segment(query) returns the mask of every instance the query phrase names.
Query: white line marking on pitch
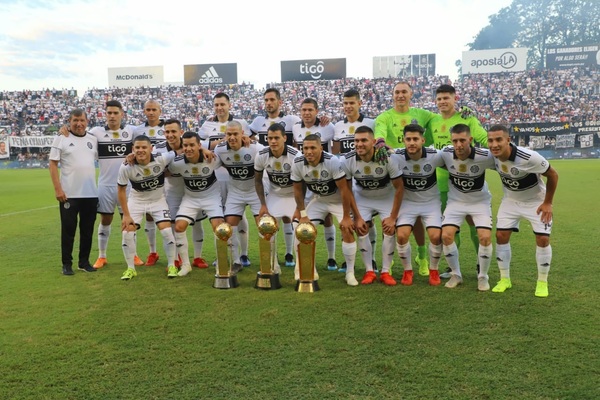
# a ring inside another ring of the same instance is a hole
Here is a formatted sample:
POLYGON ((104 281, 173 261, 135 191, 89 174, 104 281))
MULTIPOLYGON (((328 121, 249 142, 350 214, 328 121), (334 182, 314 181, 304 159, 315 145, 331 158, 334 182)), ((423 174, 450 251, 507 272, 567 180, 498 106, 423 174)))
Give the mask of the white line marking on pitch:
POLYGON ((55 206, 57 205, 52 205, 54 206, 50 206, 39 208, 27 210, 14 212, 2 214, 0 214, 0 217, 4 217, 16 215, 24 213, 34 212, 37 211, 44 210, 57 207, 55 206))

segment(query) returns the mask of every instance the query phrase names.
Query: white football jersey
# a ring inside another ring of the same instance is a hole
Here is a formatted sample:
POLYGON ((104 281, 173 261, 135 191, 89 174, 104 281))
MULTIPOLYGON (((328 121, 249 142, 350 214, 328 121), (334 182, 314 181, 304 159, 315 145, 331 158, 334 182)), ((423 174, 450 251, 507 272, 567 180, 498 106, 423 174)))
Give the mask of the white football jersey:
POLYGON ((543 201, 546 193, 546 186, 540 175, 547 171, 550 167, 549 162, 542 156, 538 152, 511 144, 511 153, 507 161, 501 161, 495 157, 495 167, 499 174, 503 185, 504 197, 516 201, 543 201))
POLYGON ((131 153, 135 126, 128 125, 117 130, 110 130, 108 126, 102 127, 94 127, 88 132, 97 138, 98 142, 98 161, 99 167, 98 186, 115 186, 119 173, 119 169, 127 155, 131 153))
POLYGON ((334 135, 334 125, 331 123, 325 126, 320 126, 320 119, 317 118, 314 125, 309 128, 305 126, 303 121, 296 122, 292 128, 293 138, 297 148, 302 152, 303 142, 305 137, 311 134, 314 134, 320 137, 323 150, 330 153, 330 145, 334 135))
POLYGON ((295 159, 292 168, 291 178, 293 182, 305 182, 307 189, 319 196, 326 201, 341 202, 341 195, 337 188, 336 181, 341 178, 345 178, 345 173, 339 158, 329 153, 323 152, 320 160, 316 167, 311 166, 303 156, 300 156, 295 159))
POLYGON ((353 191, 364 197, 373 198, 384 197, 388 197, 391 193, 395 192, 395 188, 391 180, 401 177, 402 173, 398 168, 397 163, 392 162, 388 162, 384 165, 374 161, 365 162, 356 154, 356 150, 347 153, 341 158, 343 167, 346 173, 346 179, 353 179, 353 191))
POLYGON ((254 168, 255 159, 263 146, 257 143, 252 143, 247 147, 243 146, 238 150, 233 150, 227 142, 222 142, 214 150, 215 154, 228 172, 230 177, 229 185, 231 189, 236 189, 240 191, 255 193, 254 176, 255 171, 254 168))
POLYGON ((164 154, 151 155, 151 161, 146 165, 140 165, 135 160, 133 164, 121 164, 117 182, 119 186, 127 186, 130 181, 132 189, 130 193, 129 199, 141 202, 153 202, 164 198, 164 172, 167 166, 173 159, 175 153, 166 153, 164 154))
POLYGON ((254 169, 258 172, 266 172, 269 182, 269 187, 264 189, 269 193, 276 193, 282 196, 289 195, 293 195, 293 183, 290 178, 291 174, 291 169, 295 159, 299 154, 298 150, 290 146, 286 146, 280 157, 274 157, 270 148, 266 147, 261 150, 255 160, 254 169))
POLYGON ((440 193, 437 185, 436 168, 445 166, 440 151, 434 149, 422 147, 422 156, 417 160, 412 160, 407 153, 406 148, 397 149, 388 162, 398 164, 398 168, 402 171, 402 175, 404 184, 404 194, 403 199, 415 202, 428 202, 435 199, 440 199, 440 193))
POLYGON ((354 150, 354 134, 357 128, 364 125, 369 127, 374 130, 374 120, 366 117, 362 114, 360 114, 356 122, 349 122, 347 118, 334 124, 334 133, 333 142, 340 142, 340 154, 344 154, 354 150))
POLYGON ((465 160, 461 160, 456 157, 453 146, 449 146, 441 151, 442 157, 449 174, 449 186, 448 199, 466 203, 491 202, 491 197, 485 177, 485 173, 486 169, 495 169, 494 158, 488 149, 471 147, 471 155, 465 160))
POLYGON ((258 116, 253 120, 249 126, 252 134, 257 135, 258 142, 266 147, 268 144, 266 139, 269 126, 275 123, 279 123, 284 127, 286 136, 286 145, 293 145, 293 138, 292 129, 295 123, 301 120, 298 116, 291 115, 287 115, 282 112, 277 117, 272 119, 264 116, 258 116))

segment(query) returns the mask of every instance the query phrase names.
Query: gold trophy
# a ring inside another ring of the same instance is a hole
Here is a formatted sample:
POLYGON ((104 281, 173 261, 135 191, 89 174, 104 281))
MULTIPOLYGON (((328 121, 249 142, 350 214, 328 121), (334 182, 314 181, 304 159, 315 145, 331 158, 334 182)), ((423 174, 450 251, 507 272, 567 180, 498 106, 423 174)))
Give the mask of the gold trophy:
POLYGON ((239 285, 236 274, 232 272, 232 267, 233 257, 228 242, 232 234, 232 227, 227 223, 223 222, 216 227, 215 231, 215 235, 218 239, 216 244, 217 262, 217 269, 213 286, 214 288, 223 289, 228 289, 238 287, 239 285))
POLYGON ((295 230, 296 237, 298 240, 297 253, 299 272, 299 280, 297 281, 295 290, 299 292, 314 292, 320 290, 318 282, 315 278, 315 253, 316 249, 315 240, 317 235, 317 231, 314 225, 309 222, 299 223, 295 230))
POLYGON ((279 277, 279 273, 275 271, 275 266, 277 262, 277 255, 275 243, 271 240, 278 230, 277 220, 273 217, 269 215, 263 215, 258 222, 258 231, 263 236, 259 238, 260 270, 257 274, 255 289, 272 290, 281 288, 279 277))

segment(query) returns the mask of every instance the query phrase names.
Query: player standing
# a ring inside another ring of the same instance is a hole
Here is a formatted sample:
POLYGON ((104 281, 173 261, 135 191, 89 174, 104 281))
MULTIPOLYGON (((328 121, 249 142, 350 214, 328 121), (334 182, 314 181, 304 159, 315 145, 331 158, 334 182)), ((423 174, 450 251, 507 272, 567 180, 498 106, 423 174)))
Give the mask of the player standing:
POLYGON ((548 297, 548 285, 547 280, 552 258, 552 248, 550 244, 550 237, 553 213, 552 204, 558 181, 558 174, 550 165, 548 161, 537 152, 511 144, 508 128, 501 125, 493 125, 488 132, 488 146, 495 159, 495 167, 499 174, 503 185, 504 195, 497 215, 496 238, 496 253, 500 274, 500 281, 491 291, 501 293, 512 287, 510 276, 510 266, 512 253, 509 240, 513 231, 518 231, 520 219, 525 218, 531 223, 536 241, 536 261, 538 270, 535 297, 548 297), (546 184, 542 181, 542 176, 546 177, 546 184))

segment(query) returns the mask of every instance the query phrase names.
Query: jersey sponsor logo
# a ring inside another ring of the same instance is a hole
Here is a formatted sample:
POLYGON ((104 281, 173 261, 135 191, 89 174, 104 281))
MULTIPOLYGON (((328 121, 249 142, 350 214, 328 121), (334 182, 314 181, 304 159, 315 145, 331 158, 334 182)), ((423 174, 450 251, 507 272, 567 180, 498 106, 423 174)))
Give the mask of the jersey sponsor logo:
POLYGON ((342 153, 346 153, 354 150, 355 148, 355 144, 353 138, 349 138, 347 139, 341 139, 340 142, 341 146, 340 152, 342 153))
POLYGON ((328 181, 326 182, 307 182, 307 188, 314 193, 319 195, 326 196, 336 193, 337 187, 333 181, 328 181))
POLYGON ((204 191, 208 189, 213 186, 216 181, 216 176, 213 171, 213 173, 207 177, 196 178, 194 177, 184 177, 184 181, 185 187, 189 190, 193 192, 199 192, 204 191))
POLYGON ((253 167, 251 168, 247 166, 226 166, 226 168, 232 178, 232 179, 241 180, 246 180, 250 179, 254 177, 254 169, 253 167))
POLYGON ((529 173, 521 177, 515 178, 504 174, 500 174, 501 182, 505 188, 511 191, 522 191, 533 188, 539 184, 538 179, 536 174, 531 174, 529 173))
POLYGON ((290 179, 290 175, 288 174, 271 174, 267 173, 268 176, 271 183, 272 183, 276 186, 284 188, 291 187, 293 184, 290 179))
POLYGON ((355 178, 357 185, 361 187, 364 190, 375 190, 382 189, 388 186, 390 182, 389 174, 383 177, 378 179, 371 179, 373 178, 367 179, 355 178))
POLYGON ((436 185, 437 181, 435 174, 430 175, 421 177, 414 177, 403 175, 403 180, 405 189, 413 192, 424 191, 431 189, 432 187, 436 185))
POLYGON ((451 182, 456 189, 463 193, 478 191, 482 189, 485 183, 485 174, 475 177, 464 177, 450 174, 451 182))
POLYGON ((200 77, 199 81, 198 79, 199 84, 210 84, 223 83, 223 79, 219 76, 214 66, 212 66, 200 77))
POLYGON ((132 142, 123 143, 98 142, 98 156, 100 159, 107 158, 122 158, 126 155, 132 152, 132 142))
POLYGON ((164 186, 164 173, 161 173, 160 175, 152 177, 148 179, 144 179, 140 181, 135 181, 131 180, 132 188, 139 192, 146 192, 155 190, 164 186))

